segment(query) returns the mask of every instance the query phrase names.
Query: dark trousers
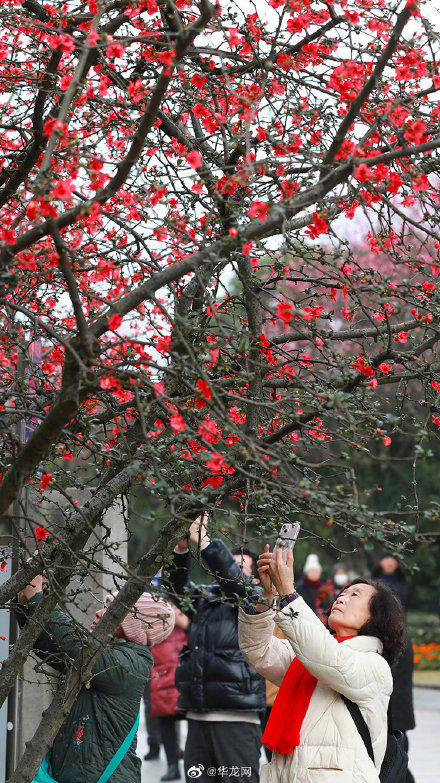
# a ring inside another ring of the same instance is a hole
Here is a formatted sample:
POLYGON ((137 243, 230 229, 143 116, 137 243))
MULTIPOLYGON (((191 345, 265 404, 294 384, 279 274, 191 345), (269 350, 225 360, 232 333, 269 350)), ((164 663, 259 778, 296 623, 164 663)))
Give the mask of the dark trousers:
MULTIPOLYGON (((265 713, 261 717, 261 729, 263 735, 270 716, 272 707, 267 706, 265 713)), ((271 762, 272 758, 272 751, 264 746, 264 751, 268 762, 271 762)))
POLYGON ((151 708, 150 685, 150 681, 148 681, 145 687, 143 696, 145 713, 145 719, 148 743, 150 747, 153 745, 159 746, 161 741, 159 719, 151 717, 151 708))
POLYGON ((201 721, 189 719, 184 761, 186 779, 188 782, 197 779, 197 783, 259 783, 259 764, 261 741, 261 729, 259 725, 245 722, 221 722, 201 721))
POLYGON ((160 727, 161 740, 164 747, 168 766, 178 763, 179 739, 178 722, 175 716, 165 716, 158 719, 160 727))
MULTIPOLYGON (((415 780, 410 770, 408 769, 405 783, 415 783, 415 780)), ((404 732, 405 741, 404 744, 405 749, 408 753, 409 747, 409 745, 408 736, 406 732, 404 732)))

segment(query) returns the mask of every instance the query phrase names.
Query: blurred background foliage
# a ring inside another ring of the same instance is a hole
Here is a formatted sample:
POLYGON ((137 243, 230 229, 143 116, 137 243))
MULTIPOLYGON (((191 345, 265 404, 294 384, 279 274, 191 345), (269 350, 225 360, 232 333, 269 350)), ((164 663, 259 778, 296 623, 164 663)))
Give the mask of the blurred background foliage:
MULTIPOLYGON (((440 449, 436 440, 429 441, 429 446, 414 465, 414 442, 397 435, 388 450, 379 449, 377 454, 351 454, 351 469, 355 474, 360 500, 373 510, 383 511, 394 509, 389 522, 405 520, 406 524, 415 531, 410 537, 401 565, 414 584, 414 595, 411 608, 416 620, 424 612, 431 613, 431 624, 437 625, 437 608, 440 597, 440 573, 439 474, 440 449), (418 508, 414 508, 414 480, 416 484, 418 508)), ((335 561, 344 560, 352 571, 360 575, 367 575, 377 563, 384 551, 390 551, 380 540, 353 535, 334 519, 327 517, 320 520, 313 518, 302 519, 302 532, 295 551, 296 573, 301 574, 307 554, 317 552, 323 567, 323 579, 328 578, 335 561)), ((267 519, 258 518, 249 507, 246 531, 239 527, 234 512, 238 507, 233 500, 219 507, 211 523, 211 535, 222 538, 230 547, 245 545, 259 553, 266 542, 274 544, 280 520, 270 520, 270 498, 268 498, 267 519)), ((132 536, 129 545, 129 559, 132 564, 152 544, 166 517, 168 500, 161 501, 159 493, 140 487, 131 495, 129 519, 132 536)), ((195 562, 193 577, 196 581, 210 581, 208 576, 195 562)), ((437 635, 440 642, 440 623, 437 635)))

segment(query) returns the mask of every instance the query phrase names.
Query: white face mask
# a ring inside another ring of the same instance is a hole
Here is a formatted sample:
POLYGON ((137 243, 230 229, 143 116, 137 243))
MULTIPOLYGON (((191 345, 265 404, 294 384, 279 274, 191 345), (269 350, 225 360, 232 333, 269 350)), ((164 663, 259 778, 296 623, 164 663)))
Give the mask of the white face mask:
POLYGON ((340 573, 335 575, 333 580, 336 586, 341 587, 345 585, 349 580, 347 575, 348 574, 340 573))

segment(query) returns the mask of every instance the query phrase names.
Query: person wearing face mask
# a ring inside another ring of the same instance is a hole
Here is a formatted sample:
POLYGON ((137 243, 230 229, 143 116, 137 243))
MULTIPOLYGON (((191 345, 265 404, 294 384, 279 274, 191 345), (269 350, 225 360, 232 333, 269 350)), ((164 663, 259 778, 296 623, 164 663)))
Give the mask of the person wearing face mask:
MULTIPOLYGON (((153 664, 153 657, 149 648, 163 640, 172 632, 175 622, 175 615, 169 603, 144 592, 114 634, 114 642, 104 649, 95 662, 89 682, 82 687, 33 783, 77 783, 81 781, 106 783, 116 770, 118 783, 141 783, 141 761, 136 754, 136 737, 141 697, 153 664)), ((57 605, 34 645, 34 651, 46 663, 64 673, 68 672, 73 662, 81 652, 83 641, 77 625, 57 605)), ((43 595, 43 578, 40 574, 18 596, 18 603, 14 609, 20 627, 25 626, 27 619, 33 614, 43 595)), ((113 599, 114 595, 108 595, 105 607, 97 610, 91 628, 92 632, 113 599)))
POLYGON ((327 629, 295 589, 292 551, 288 551, 286 564, 279 548, 272 555, 267 544, 257 564, 264 593, 253 608, 239 609, 239 644, 244 657, 260 674, 281 686, 262 740, 273 752, 272 761, 261 769, 261 783, 334 783, 338 779, 347 783, 379 783, 379 775, 387 744, 387 709, 393 685, 390 665, 402 650, 405 625, 402 607, 393 592, 384 583, 368 579, 356 579, 344 588, 330 609, 327 629), (358 705, 371 739, 371 757, 344 699, 358 705), (273 634, 275 624, 283 630, 286 640, 278 639, 273 634))
POLYGON ((330 584, 322 581, 322 566, 316 554, 309 554, 306 559, 303 569, 303 575, 297 585, 297 592, 306 602, 311 609, 325 622, 328 610, 334 598, 330 584))
POLYGON ((350 580, 348 574, 348 570, 344 562, 338 561, 333 567, 331 571, 331 576, 329 582, 329 586, 331 587, 334 598, 336 598, 341 591, 345 586, 349 584, 350 580))

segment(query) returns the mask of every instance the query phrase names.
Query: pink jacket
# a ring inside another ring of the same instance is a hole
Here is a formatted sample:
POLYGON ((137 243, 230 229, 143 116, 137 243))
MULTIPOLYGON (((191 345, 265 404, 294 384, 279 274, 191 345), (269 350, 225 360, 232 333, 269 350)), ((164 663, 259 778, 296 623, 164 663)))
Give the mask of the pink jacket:
POLYGON ((154 664, 151 674, 151 714, 153 718, 176 715, 178 713, 177 704, 178 692, 175 686, 175 672, 177 667, 179 652, 186 643, 188 634, 181 628, 176 626, 170 635, 162 642, 152 647, 152 652, 154 660, 154 664))

